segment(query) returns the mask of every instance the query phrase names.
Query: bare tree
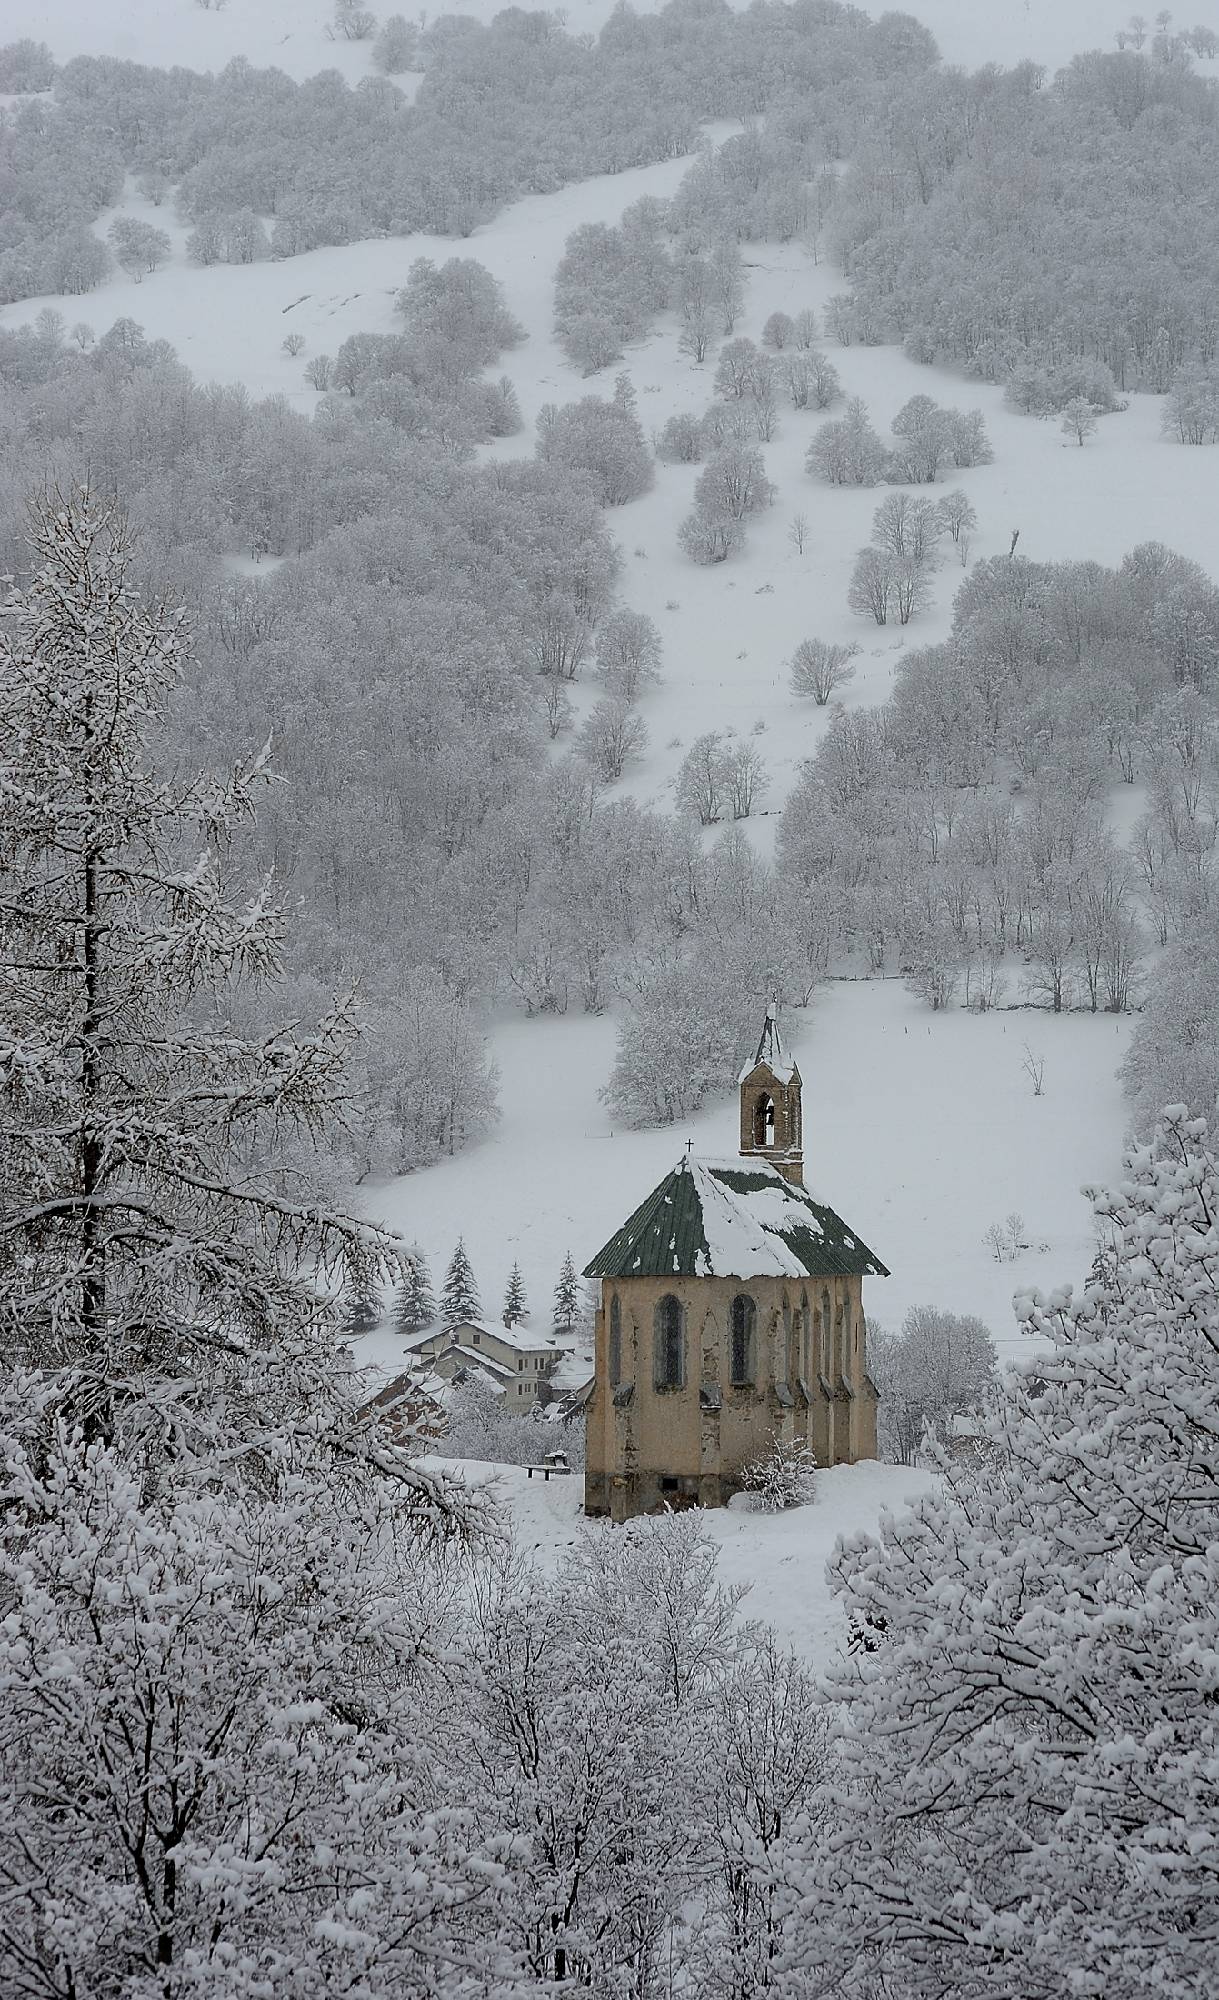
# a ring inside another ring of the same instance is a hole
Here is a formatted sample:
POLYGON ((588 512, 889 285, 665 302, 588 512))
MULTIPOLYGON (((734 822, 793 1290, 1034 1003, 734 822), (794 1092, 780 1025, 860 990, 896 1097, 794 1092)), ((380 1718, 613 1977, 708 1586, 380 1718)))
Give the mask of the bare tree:
POLYGON ((788 530, 788 538, 800 555, 804 554, 809 528, 808 516, 798 511, 792 517, 788 530))
POLYGON ((1061 429, 1064 434, 1074 439, 1078 446, 1082 447, 1087 439, 1093 435, 1097 428, 1097 409, 1086 397, 1077 396, 1071 398, 1064 406, 1061 412, 1061 429))
POLYGON ((817 639, 806 639, 797 646, 791 662, 790 685, 794 694, 811 696, 817 705, 826 705, 837 688, 853 679, 857 670, 852 663, 861 650, 858 644, 836 645, 817 639))

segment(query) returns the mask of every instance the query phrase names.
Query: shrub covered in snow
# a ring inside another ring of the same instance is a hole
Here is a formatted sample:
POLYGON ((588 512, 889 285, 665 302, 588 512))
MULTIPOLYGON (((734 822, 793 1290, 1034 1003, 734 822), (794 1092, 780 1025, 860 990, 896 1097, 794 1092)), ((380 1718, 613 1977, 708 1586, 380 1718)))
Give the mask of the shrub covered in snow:
POLYGON ((742 1484, 745 1490, 755 1496, 759 1510, 767 1512, 780 1512, 811 1502, 815 1494, 816 1460, 810 1447, 800 1443, 786 1443, 776 1437, 766 1453, 742 1468, 742 1484))

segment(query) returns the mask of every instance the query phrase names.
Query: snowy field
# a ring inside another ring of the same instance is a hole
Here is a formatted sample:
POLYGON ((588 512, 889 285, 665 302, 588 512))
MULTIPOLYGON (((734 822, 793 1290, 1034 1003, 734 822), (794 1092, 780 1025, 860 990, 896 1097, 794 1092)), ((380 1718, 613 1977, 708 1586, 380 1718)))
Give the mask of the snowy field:
MULTIPOLYGON (((699 1523, 718 1549, 718 1579, 723 1586, 746 1588, 740 1616, 769 1622, 782 1640, 815 1666, 828 1664, 844 1643, 846 1627, 843 1609, 826 1582, 825 1569, 839 1536, 876 1532, 883 1510, 897 1512, 935 1484, 935 1476, 917 1469, 871 1462, 819 1471, 814 1502, 778 1516, 728 1509, 706 1510, 699 1523)), ((623 1531, 583 1520, 583 1479, 529 1480, 523 1467, 445 1460, 472 1483, 489 1483, 501 1502, 520 1551, 547 1567, 581 1535, 623 1531)))
MULTIPOLYGON (((1124 1112, 1114 1076, 1129 1024, 1030 1011, 935 1016, 890 982, 828 986, 794 1031, 804 1079, 809 1184, 851 1220, 895 1274, 868 1287, 872 1316, 893 1327, 916 1302, 980 1313, 1007 1350, 1014 1344, 1009 1298, 1018 1284, 1082 1280, 1091 1257, 1089 1215, 1079 1185, 1117 1174, 1124 1112), (1017 1264, 997 1266, 981 1237, 1013 1209, 1024 1215, 1032 1248, 1017 1264), (1020 1063, 1025 1041, 1046 1058, 1045 1097, 1034 1098, 1020 1063)), ((622 788, 664 809, 685 746, 707 728, 755 731, 771 787, 748 831, 765 853, 797 764, 815 748, 829 715, 789 695, 786 662, 800 638, 857 639, 864 648, 848 705, 883 700, 901 650, 943 638, 960 572, 952 563, 938 575, 933 607, 904 631, 855 619, 846 607, 847 576, 884 489, 833 489, 812 483, 802 465, 820 416, 788 409, 764 455, 779 498, 770 513, 750 519, 745 554, 722 567, 696 569, 677 550, 676 525, 689 506, 698 468, 659 466, 654 492, 609 516, 624 551, 623 601, 655 618, 665 643, 665 685, 642 701, 651 745, 622 788), (793 512, 808 515, 809 544, 800 556, 787 535, 793 512)), ((489 449, 503 456, 530 451, 539 407, 609 390, 612 373, 583 382, 552 341, 553 275, 568 234, 581 222, 616 219, 641 194, 671 195, 689 164, 678 160, 519 202, 464 241, 419 237, 361 243, 279 262, 200 269, 187 265, 179 229, 170 264, 140 284, 117 278, 84 299, 50 301, 101 330, 124 313, 171 342, 199 379, 243 380, 255 396, 281 392, 306 411, 318 400, 302 379, 307 359, 357 331, 391 331, 393 298, 415 256, 475 256, 499 279, 528 340, 503 358, 520 396, 526 431, 489 449), (296 360, 280 351, 289 329, 307 341, 296 360)), ((423 1245, 438 1276, 462 1232, 493 1314, 509 1267, 518 1259, 540 1320, 566 1248, 581 1265, 672 1164, 685 1141, 720 1156, 735 1147, 736 1103, 729 1097, 681 1131, 613 1133, 597 1096, 612 1063, 613 1022, 575 1018, 497 1023, 493 1039, 502 1078, 503 1121, 494 1139, 424 1173, 367 1193, 370 1209, 423 1245)), ((1219 453, 1183 450, 1160 439, 1158 401, 1137 395, 1079 450, 1058 429, 1005 411, 998 390, 908 362, 896 348, 830 348, 846 393, 862 395, 879 430, 913 393, 984 412, 996 460, 956 475, 980 517, 971 559, 1005 551, 1016 527, 1022 555, 1117 562, 1132 545, 1155 537, 1213 569, 1219 453)), ((233 0, 219 13, 185 0, 134 0, 121 14, 77 0, 49 0, 40 29, 61 56, 102 46, 152 62, 279 61, 299 75, 340 58, 346 74, 359 74, 368 50, 327 42, 315 0, 233 0)), ((957 61, 1065 60, 1073 49, 1110 40, 1124 9, 1033 0, 1004 9, 934 0, 916 10, 957 61)), ((799 246, 747 245, 748 300, 736 331, 757 338, 770 311, 822 305, 843 280, 799 246)), ((672 320, 626 356, 645 430, 710 401, 713 369, 680 355, 672 320)), ((571 27, 596 24, 602 0, 573 0, 571 27)), ((1114 827, 1128 831, 1136 801, 1128 791, 1114 796, 1114 827)), ((6 307, 5 324, 32 320, 42 299, 6 307)), ((368 1358, 391 1365, 393 1345, 381 1335, 368 1358)), ((597 695, 589 684, 574 690, 578 715, 597 695)))
MULTIPOLYGON (((895 1330, 909 1306, 929 1303, 985 1319, 1005 1356, 1026 1351, 1010 1305, 1017 1287, 1081 1281, 1091 1260, 1090 1212, 1079 1187, 1114 1170, 1120 1157, 1122 1107, 1113 1075, 1129 1026, 1106 1017, 1057 1017, 1029 1011, 932 1014, 896 981, 834 983, 820 990, 808 1014, 794 1018, 794 1048, 803 1079, 806 1184, 853 1225, 893 1274, 864 1285, 869 1317, 895 1330), (988 1226, 1021 1211, 1032 1248, 1015 1262, 998 1264, 982 1239, 988 1226), (1044 1095, 1037 1099, 1021 1066, 1025 1041, 1045 1060, 1044 1095)), ((419 1242, 439 1275, 463 1232, 489 1314, 499 1303, 512 1262, 519 1261, 537 1323, 547 1311, 565 1249, 583 1266, 676 1162, 689 1138, 698 1153, 718 1158, 735 1153, 738 1139, 735 1096, 679 1127, 639 1132, 615 1130, 596 1094, 612 1060, 613 1023, 575 1016, 557 1021, 517 1020, 501 1026, 493 1045, 502 1070, 503 1120, 494 1138, 418 1175, 367 1191, 368 1210, 419 1242)), ((396 1366, 399 1346, 388 1329, 362 1343, 362 1360, 385 1369, 396 1366)))

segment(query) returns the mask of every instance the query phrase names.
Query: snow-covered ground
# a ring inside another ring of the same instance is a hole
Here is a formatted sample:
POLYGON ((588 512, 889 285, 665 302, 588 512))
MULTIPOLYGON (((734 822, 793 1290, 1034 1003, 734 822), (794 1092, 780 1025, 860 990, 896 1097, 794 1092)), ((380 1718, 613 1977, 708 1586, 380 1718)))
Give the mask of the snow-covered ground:
MULTIPOLYGON (((1009 1298, 1017 1284, 1081 1279, 1091 1258, 1088 1211, 1078 1186, 1117 1173, 1123 1112, 1114 1076, 1128 1024, 1031 1012, 933 1016, 894 984, 829 986, 795 1033, 805 1084, 809 1183, 854 1223, 894 1272, 868 1286, 873 1316, 893 1326, 914 1302, 980 1312, 1003 1342, 1012 1340, 1009 1298), (1019 1264, 996 1266, 981 1236, 1012 1209, 1023 1212, 1034 1248, 1019 1264), (1046 1057, 1045 1096, 1035 1099, 1019 1065, 1025 1040, 1046 1057)), ((816 486, 802 468, 819 416, 788 410, 764 456, 779 497, 771 513, 752 519, 744 556, 716 569, 697 569, 678 553, 675 527, 689 505, 696 469, 659 466, 655 491, 610 517, 624 549, 624 600, 656 618, 666 645, 666 683, 643 703, 651 744, 624 789, 663 808, 684 747, 705 728, 754 729, 771 773, 765 807, 774 813, 829 717, 787 693, 786 661, 800 637, 856 638, 864 648, 848 705, 882 700, 902 650, 944 637, 959 570, 943 569, 932 609, 904 631, 855 620, 846 608, 847 574, 883 492, 816 486), (794 511, 808 515, 809 544, 801 557, 786 534, 794 511)), ((498 277, 529 338, 504 361, 518 389, 527 431, 492 448, 501 455, 528 451, 541 403, 610 389, 609 375, 584 383, 552 341, 553 274, 569 232, 581 222, 614 219, 642 193, 672 194, 687 166, 679 160, 519 202, 465 241, 418 237, 362 243, 250 266, 189 267, 178 229, 171 263, 139 285, 118 277, 85 299, 50 301, 100 330, 124 313, 171 342, 200 379, 242 379, 256 396, 279 391, 307 410, 317 401, 302 379, 306 360, 356 330, 389 331, 394 297, 416 255, 477 257, 498 277), (287 330, 306 337, 301 357, 282 354, 287 330)), ((669 1167, 687 1138, 712 1155, 734 1149, 736 1108, 728 1098, 681 1131, 613 1133, 596 1094, 612 1062, 613 1023, 574 1018, 497 1025, 504 1117, 496 1137, 457 1159, 368 1195, 370 1207, 420 1242, 440 1269, 463 1231, 492 1313, 511 1262, 519 1258, 535 1308, 544 1311, 566 1247, 583 1263, 669 1167)), ((1160 439, 1157 400, 1137 395, 1080 450, 1057 429, 1004 411, 999 391, 910 363, 894 348, 832 350, 846 392, 863 396, 880 430, 912 393, 984 409, 996 462, 956 475, 980 516, 973 558, 1005 550, 1014 527, 1029 557, 1119 559, 1135 543, 1155 537, 1212 568, 1219 453, 1185 450, 1160 439)), ((282 61, 299 75, 339 58, 350 75, 368 51, 325 41, 323 0, 235 0, 219 13, 188 0, 132 0, 125 8, 49 0, 38 25, 61 56, 102 46, 150 61, 205 62, 201 49, 282 61)), ((953 59, 1012 60, 1031 49, 1052 63, 1113 34, 1123 8, 1032 0, 1002 10, 956 0, 929 0, 919 11, 953 59)), ((770 311, 820 305, 843 281, 798 246, 748 246, 749 294, 737 331, 757 337, 770 311)), ((710 400, 713 369, 679 355, 672 321, 626 357, 646 429, 710 400)), ((603 0, 573 0, 571 26, 590 25, 603 0)), ((31 321, 43 300, 6 307, 3 323, 31 321)), ((1113 823, 1128 830, 1136 800, 1118 791, 1113 823)), ((774 816, 749 821, 751 837, 768 849, 774 816)), ((393 1344, 381 1335, 369 1355, 392 1364, 393 1344)))
MULTIPOLYGON (((809 1013, 790 1025, 803 1080, 806 1183, 853 1225, 893 1274, 864 1283, 869 1316, 894 1329, 912 1304, 931 1304, 984 1317, 1005 1355, 1023 1351, 1010 1303, 1016 1289, 1083 1280, 1092 1256, 1090 1213, 1079 1187, 1113 1172, 1119 1160, 1123 1108, 1112 1073, 1125 1045, 1129 1024, 1109 1017, 1059 1017, 1026 1011, 933 1015, 895 981, 834 983, 820 990, 809 1013), (989 1224, 1021 1211, 1032 1248, 1013 1263, 997 1264, 983 1238, 989 1224), (1024 1042, 1045 1059, 1044 1094, 1036 1098, 1022 1067, 1024 1042)), ((519 1261, 536 1319, 546 1315, 565 1250, 582 1267, 676 1162, 689 1138, 698 1153, 720 1158, 737 1151, 737 1102, 727 1097, 683 1126, 642 1132, 616 1130, 596 1095, 612 1061, 613 1022, 576 1016, 560 1020, 514 1020, 501 1026, 493 1042, 502 1073, 503 1119, 495 1137, 425 1172, 365 1191, 368 1210, 422 1245, 438 1277, 462 1233, 490 1315, 497 1309, 511 1265, 519 1261)), ((398 1365, 399 1345, 388 1328, 361 1343, 361 1360, 387 1370, 398 1365)))
MULTIPOLYGON (((898 1511, 935 1483, 935 1475, 915 1469, 871 1462, 820 1471, 813 1503, 776 1516, 727 1508, 702 1513, 699 1524, 717 1546, 719 1579, 725 1587, 746 1587, 740 1616, 769 1622, 783 1640, 814 1665, 826 1664, 840 1649, 847 1633, 843 1608, 826 1583, 825 1566, 840 1536, 876 1531, 883 1510, 898 1511)), ((548 1568, 581 1535, 616 1531, 582 1517, 583 1480, 579 1477, 529 1481, 523 1468, 444 1460, 470 1482, 489 1482, 498 1496, 520 1549, 548 1568)))

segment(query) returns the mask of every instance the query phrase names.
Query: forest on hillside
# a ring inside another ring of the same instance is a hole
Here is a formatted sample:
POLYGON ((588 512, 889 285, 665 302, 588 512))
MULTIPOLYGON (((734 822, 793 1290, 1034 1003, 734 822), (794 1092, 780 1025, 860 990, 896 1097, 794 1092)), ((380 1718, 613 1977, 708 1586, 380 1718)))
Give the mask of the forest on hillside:
MULTIPOLYGON (((1094 425, 1133 387, 1164 391, 1166 436, 1196 446, 1219 435, 1209 268, 1217 158, 1214 85, 1195 68, 1206 36, 1158 31, 1143 48, 1082 57, 1061 74, 947 71, 917 24, 826 4, 730 9, 682 2, 651 18, 618 13, 591 47, 544 15, 500 14, 489 28, 438 19, 411 54, 425 80, 413 106, 384 77, 351 91, 334 76, 303 85, 235 63, 217 79, 86 58, 55 68, 24 43, 6 52, 7 290, 65 278, 22 262, 21 227, 47 246, 86 224, 132 172, 203 234, 243 187, 271 234, 222 255, 269 255, 429 220, 422 159, 481 216, 521 191, 694 146, 698 120, 734 112, 744 131, 694 160, 677 195, 574 234, 557 276, 556 327, 593 392, 543 411, 532 456, 488 462, 480 447, 521 428, 509 371, 520 332, 477 259, 419 260, 404 272, 394 335, 358 335, 302 363, 321 392, 314 415, 192 379, 173 352, 126 319, 100 333, 51 309, 0 339, 5 402, 0 544, 5 569, 23 575, 23 500, 48 481, 118 498, 133 528, 139 580, 187 609, 197 656, 161 740, 165 757, 236 759, 270 737, 280 785, 260 815, 256 866, 273 870, 301 913, 288 969, 302 1015, 359 988, 367 1106, 354 1171, 409 1169, 478 1135, 496 1112, 482 1029, 490 1008, 618 1010, 622 1024, 610 1102, 628 1123, 685 1116, 735 1071, 741 994, 803 1002, 831 969, 903 972, 932 1005, 1147 1006, 1127 1071, 1139 1122, 1167 1101, 1205 1099, 1219 1066, 1205 1011, 1216 839, 1219 591, 1198 568, 1150 540, 1119 567, 1010 558, 975 565, 959 587, 951 642, 906 655, 886 704, 842 710, 786 805, 774 865, 759 861, 740 825, 768 795, 765 744, 701 736, 687 750, 670 812, 644 811, 614 790, 647 738, 639 699, 666 671, 657 627, 624 607, 612 511, 652 483, 653 453, 702 465, 682 543, 693 562, 730 561, 771 494, 761 453, 783 402, 824 413, 808 457, 813 479, 904 487, 880 505, 851 590, 863 616, 906 623, 936 569, 969 549, 969 501, 935 489, 990 453, 979 416, 915 398, 887 443, 842 395, 831 354, 856 341, 900 341, 918 358, 1005 384, 1016 408, 1094 425), (841 260, 847 284, 823 317, 773 315, 760 345, 739 335, 742 242, 769 234, 841 260), (628 377, 601 391, 594 379, 665 313, 693 357, 716 363, 708 410, 645 435, 628 377), (1106 798, 1134 784, 1146 801, 1128 849, 1108 832, 1106 798), (575 732, 567 692, 578 677, 598 685, 598 704, 575 732), (676 111, 640 89, 658 47, 676 111)), ((829 701, 853 671, 813 632, 791 663, 794 688, 829 701)))

